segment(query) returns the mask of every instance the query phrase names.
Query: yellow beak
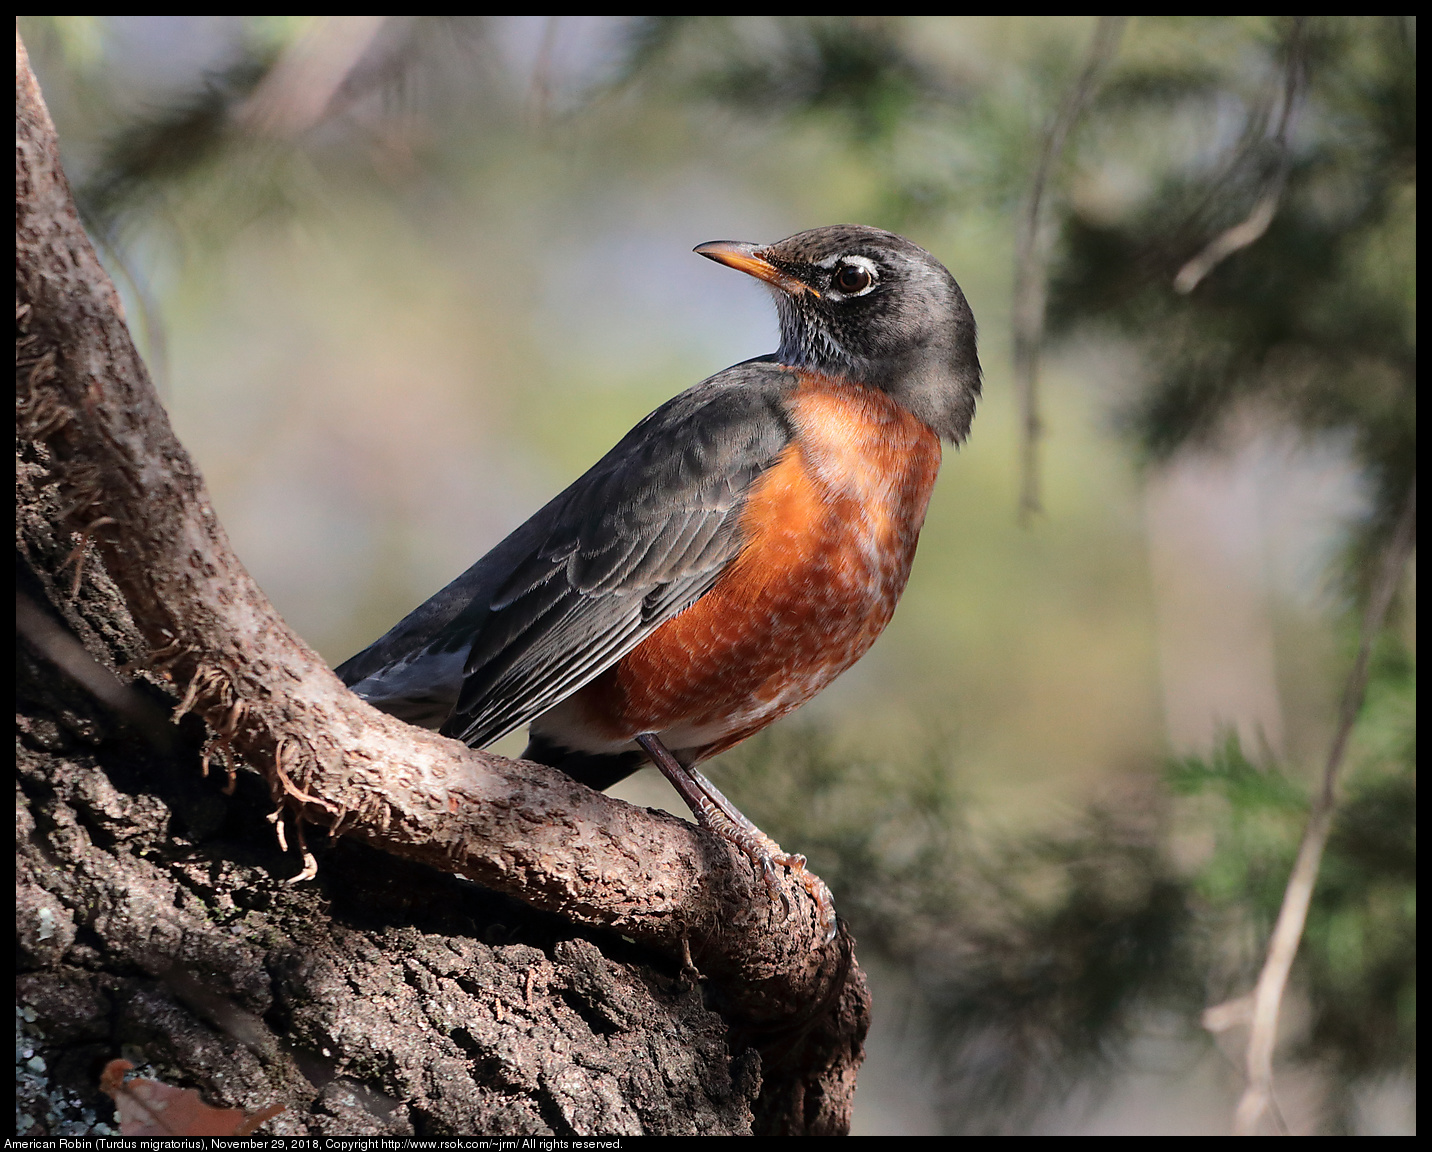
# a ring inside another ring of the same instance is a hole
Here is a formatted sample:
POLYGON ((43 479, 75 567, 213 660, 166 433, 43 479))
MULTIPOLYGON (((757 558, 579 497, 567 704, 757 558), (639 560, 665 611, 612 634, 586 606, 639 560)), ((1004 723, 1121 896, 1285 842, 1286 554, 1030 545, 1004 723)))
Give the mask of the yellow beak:
POLYGON ((793 295, 804 291, 819 296, 818 292, 802 281, 780 270, 761 255, 759 246, 751 243, 730 241, 713 241, 696 246, 694 252, 767 282, 793 295))

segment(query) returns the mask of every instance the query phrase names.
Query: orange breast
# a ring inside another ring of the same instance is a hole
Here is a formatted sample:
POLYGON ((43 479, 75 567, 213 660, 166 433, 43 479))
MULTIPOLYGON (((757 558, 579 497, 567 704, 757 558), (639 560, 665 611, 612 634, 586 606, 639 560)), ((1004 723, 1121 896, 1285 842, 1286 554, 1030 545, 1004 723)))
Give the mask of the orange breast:
POLYGON ((706 596, 663 626, 575 697, 589 723, 612 738, 627 740, 642 732, 660 732, 668 746, 698 761, 734 745, 811 697, 864 654, 889 621, 905 585, 941 457, 939 439, 928 427, 879 392, 824 377, 805 377, 792 405, 798 433, 779 459, 754 485, 742 514, 743 549, 706 596))

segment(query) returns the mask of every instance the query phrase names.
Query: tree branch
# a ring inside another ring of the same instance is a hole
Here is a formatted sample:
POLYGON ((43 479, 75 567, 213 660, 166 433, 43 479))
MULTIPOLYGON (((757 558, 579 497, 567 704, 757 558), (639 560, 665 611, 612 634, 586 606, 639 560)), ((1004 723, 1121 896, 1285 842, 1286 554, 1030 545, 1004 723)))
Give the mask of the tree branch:
POLYGON ((1187 295, 1225 259, 1259 240, 1268 229, 1277 211, 1287 180, 1290 164, 1289 138, 1294 116, 1305 85, 1304 36, 1306 16, 1295 16, 1285 52, 1284 79, 1279 117, 1273 140, 1278 159, 1277 167, 1264 192, 1244 220, 1222 232, 1182 266, 1172 283, 1176 292, 1187 295))
POLYGON ((1204 1016, 1205 1027, 1217 1032, 1242 1017, 1251 1020, 1245 1067, 1246 1085, 1235 1114, 1234 1135, 1254 1135, 1265 1112, 1273 1105, 1273 1061, 1281 1002, 1302 934, 1334 814, 1337 781, 1353 727, 1365 697, 1371 649, 1381 629, 1416 541, 1416 483, 1414 478, 1393 535, 1383 555, 1380 571, 1364 616, 1359 649, 1344 688, 1337 727, 1324 772, 1321 788, 1314 802, 1271 938, 1264 966, 1252 994, 1208 1010, 1204 1016))
POLYGON ((1094 85, 1116 50, 1127 18, 1122 16, 1100 16, 1080 77, 1065 95, 1047 132, 1018 236, 1013 306, 1014 362, 1017 389, 1021 408, 1021 487, 1018 516, 1025 525, 1041 508, 1039 493, 1038 441, 1042 433, 1038 404, 1038 371, 1046 308, 1046 246, 1041 235, 1041 215, 1046 187, 1063 153, 1067 136, 1094 92, 1094 85))
MULTIPOLYGON (((21 434, 45 446, 80 542, 76 564, 95 553, 119 587, 151 652, 150 673, 169 682, 182 699, 175 716, 193 710, 208 723, 213 751, 259 768, 276 803, 298 820, 360 839, 384 851, 453 872, 583 925, 610 928, 675 958, 685 949, 725 996, 729 1017, 757 1029, 792 1027, 809 1034, 816 1007, 844 1041, 795 1094, 823 1102, 807 1116, 797 1107, 790 1130, 834 1132, 847 1125, 869 1001, 848 935, 824 949, 814 903, 799 884, 783 881, 794 915, 786 921, 749 863, 725 842, 673 817, 637 808, 583 787, 553 769, 483 753, 383 715, 347 691, 318 655, 290 630, 234 555, 195 466, 175 436, 123 321, 120 301, 81 227, 59 159, 54 129, 17 33, 16 77, 17 403, 21 434)), ((789 1113, 796 1100, 766 1104, 789 1113)))

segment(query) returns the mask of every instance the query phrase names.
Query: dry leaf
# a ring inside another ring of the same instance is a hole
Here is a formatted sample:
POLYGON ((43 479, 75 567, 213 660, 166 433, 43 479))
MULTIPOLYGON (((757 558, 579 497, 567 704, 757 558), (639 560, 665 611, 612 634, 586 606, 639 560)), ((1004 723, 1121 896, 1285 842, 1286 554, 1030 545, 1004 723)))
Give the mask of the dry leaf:
POLYGON ((122 1135, 127 1136, 242 1136, 251 1133, 261 1124, 284 1110, 283 1105, 274 1105, 251 1115, 240 1109, 221 1109, 205 1104, 194 1089, 183 1089, 146 1079, 124 1080, 125 1075, 135 1067, 129 1062, 116 1059, 105 1065, 99 1087, 114 1099, 119 1110, 122 1135))

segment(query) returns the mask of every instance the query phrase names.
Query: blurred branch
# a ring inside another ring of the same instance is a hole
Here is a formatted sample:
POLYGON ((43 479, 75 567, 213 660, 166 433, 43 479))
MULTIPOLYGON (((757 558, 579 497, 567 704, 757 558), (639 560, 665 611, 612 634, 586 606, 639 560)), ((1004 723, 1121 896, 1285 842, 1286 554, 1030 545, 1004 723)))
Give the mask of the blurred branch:
POLYGON ((1263 196, 1245 220, 1223 232, 1206 246, 1199 254, 1182 266, 1174 280, 1174 289, 1181 294, 1189 294, 1204 277, 1226 258, 1256 242, 1266 231, 1274 217, 1281 195, 1283 182, 1280 177, 1275 187, 1263 196))
POLYGON ((1037 446, 1042 431, 1037 396, 1039 356, 1045 321, 1047 248, 1040 229, 1045 189, 1063 153, 1068 134, 1092 96, 1098 78, 1115 53, 1127 18, 1122 16, 1100 16, 1081 75, 1066 94, 1047 133, 1018 237, 1013 310, 1015 376, 1021 407, 1021 489, 1018 514, 1023 525, 1040 509, 1037 446))
POLYGON ((33 598, 17 587, 16 592, 16 630, 37 652, 116 714, 133 724, 158 751, 168 753, 174 745, 174 729, 165 713, 91 656, 82 643, 40 606, 33 598))
POLYGON ((192 89, 181 91, 134 117, 109 140, 97 166, 75 193, 86 227, 99 232, 106 247, 116 250, 125 216, 163 201, 170 190, 213 167, 230 166, 219 174, 220 186, 245 199, 240 214, 247 220, 254 210, 253 199, 283 199, 265 185, 264 170, 298 144, 303 134, 372 95, 400 91, 417 71, 434 69, 435 43, 468 43, 462 23, 448 18, 323 17, 283 47, 248 39, 239 43, 236 57, 220 71, 205 71, 192 89))
POLYGON ((1277 167, 1268 187, 1245 220, 1219 234, 1200 252, 1181 267, 1174 280, 1174 289, 1181 294, 1188 294, 1222 261, 1262 237, 1274 218, 1286 184, 1290 160, 1288 138, 1294 114, 1304 86, 1304 30, 1306 17, 1295 17, 1286 53, 1283 93, 1278 124, 1273 138, 1278 157, 1277 167))
MULTIPOLYGON (((1246 1086, 1235 1115, 1235 1135, 1252 1135, 1273 1102, 1273 1061, 1282 996, 1303 932, 1335 808, 1337 780, 1352 731, 1366 693, 1370 655, 1416 543, 1416 483, 1414 478, 1392 538, 1384 553, 1378 577, 1364 615, 1359 650, 1344 687, 1338 725, 1325 768, 1321 789, 1316 796, 1270 941, 1266 960, 1252 995, 1251 1027, 1246 1056, 1246 1086)), ((1205 1026, 1214 1031, 1227 1027, 1248 1011, 1241 997, 1205 1012, 1205 1026)))
POLYGON ((1249 1024, 1253 1017, 1254 997, 1251 992, 1208 1008, 1202 1013, 1201 1020, 1202 1026, 1208 1031, 1216 1034, 1249 1024))
POLYGON ((381 16, 322 16, 283 52, 278 61, 246 103, 238 111, 236 119, 241 128, 256 135, 292 140, 322 120, 337 93, 373 44, 388 18, 381 16))
POLYGON ((164 388, 169 371, 167 337, 162 315, 143 276, 135 269, 122 241, 124 215, 163 184, 196 171, 220 152, 234 130, 269 139, 293 139, 330 113, 334 99, 384 27, 384 17, 321 17, 274 59, 270 53, 243 58, 217 76, 205 75, 201 88, 158 114, 134 123, 115 140, 106 159, 76 195, 86 227, 94 235, 132 291, 146 339, 149 366, 164 388))

